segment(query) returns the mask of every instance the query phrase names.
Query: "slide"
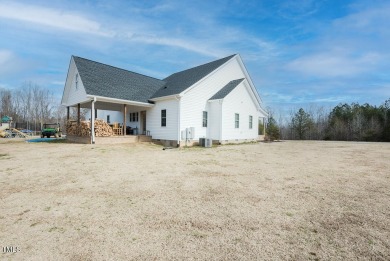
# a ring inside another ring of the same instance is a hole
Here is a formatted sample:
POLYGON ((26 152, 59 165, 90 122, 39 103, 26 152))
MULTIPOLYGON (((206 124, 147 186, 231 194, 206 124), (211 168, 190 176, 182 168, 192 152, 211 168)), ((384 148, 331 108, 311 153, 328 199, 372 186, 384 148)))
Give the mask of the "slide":
POLYGON ((21 132, 18 130, 14 128, 13 127, 12 132, 16 133, 18 137, 23 138, 28 138, 28 134, 27 136, 26 134, 21 132))

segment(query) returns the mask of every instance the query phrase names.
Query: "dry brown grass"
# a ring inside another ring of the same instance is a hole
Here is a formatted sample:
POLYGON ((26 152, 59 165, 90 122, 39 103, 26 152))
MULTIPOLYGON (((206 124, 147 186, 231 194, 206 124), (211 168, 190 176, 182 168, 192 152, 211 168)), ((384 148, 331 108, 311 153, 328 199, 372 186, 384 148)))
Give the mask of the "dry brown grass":
POLYGON ((125 145, 99 146, 68 144, 32 144, 22 143, 0 144, 0 176, 0 246, 17 246, 21 252, 0 255, 6 260, 255 260, 390 260, 390 143, 316 142, 280 142, 227 146, 209 149, 201 148, 164 150, 156 145, 125 145))

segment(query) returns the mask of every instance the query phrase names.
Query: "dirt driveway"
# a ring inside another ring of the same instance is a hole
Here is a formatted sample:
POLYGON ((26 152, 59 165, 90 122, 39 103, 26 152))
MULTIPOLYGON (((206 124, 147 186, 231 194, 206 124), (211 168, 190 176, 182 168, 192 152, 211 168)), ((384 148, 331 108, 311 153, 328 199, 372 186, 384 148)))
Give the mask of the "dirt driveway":
POLYGON ((0 143, 0 251, 0 259, 13 260, 224 260, 390 260, 390 143, 316 142, 287 142, 223 146, 209 149, 197 148, 163 150, 160 146, 149 144, 125 145, 93 145, 33 143, 0 143), (12 250, 17 253, 4 253, 12 250))

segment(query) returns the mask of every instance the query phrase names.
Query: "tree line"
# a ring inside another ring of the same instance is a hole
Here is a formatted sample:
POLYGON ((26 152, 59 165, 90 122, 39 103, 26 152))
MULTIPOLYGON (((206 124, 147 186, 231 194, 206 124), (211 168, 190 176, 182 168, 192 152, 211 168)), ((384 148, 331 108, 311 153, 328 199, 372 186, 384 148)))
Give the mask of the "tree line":
POLYGON ((390 141, 390 98, 379 106, 374 106, 366 103, 364 104, 354 103, 350 104, 346 103, 337 105, 333 109, 327 110, 323 107, 312 107, 306 110, 301 108, 296 111, 290 111, 290 115, 287 119, 280 116, 279 121, 275 119, 272 112, 269 115, 267 130, 267 134, 270 139, 303 140, 331 140, 354 141, 390 141))
POLYGON ((64 110, 54 98, 53 94, 49 90, 31 82, 25 82, 20 88, 14 89, 0 89, 0 116, 7 116, 12 117, 13 122, 16 126, 12 127, 22 128, 39 131, 44 123, 55 123, 63 121, 65 114, 64 110))

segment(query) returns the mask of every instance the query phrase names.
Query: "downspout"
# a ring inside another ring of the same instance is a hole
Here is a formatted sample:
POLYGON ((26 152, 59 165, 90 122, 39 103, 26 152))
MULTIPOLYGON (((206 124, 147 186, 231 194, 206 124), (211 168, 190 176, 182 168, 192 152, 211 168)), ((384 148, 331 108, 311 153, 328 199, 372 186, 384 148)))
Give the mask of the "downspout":
POLYGON ((181 102, 180 104, 181 99, 179 98, 181 98, 178 94, 176 97, 175 95, 175 99, 179 102, 178 103, 177 124, 178 125, 177 130, 177 147, 180 147, 180 133, 181 135, 180 130, 180 106, 181 102))
POLYGON ((91 144, 95 144, 95 130, 94 126, 95 120, 95 107, 96 97, 93 97, 92 103, 91 106, 91 144))

